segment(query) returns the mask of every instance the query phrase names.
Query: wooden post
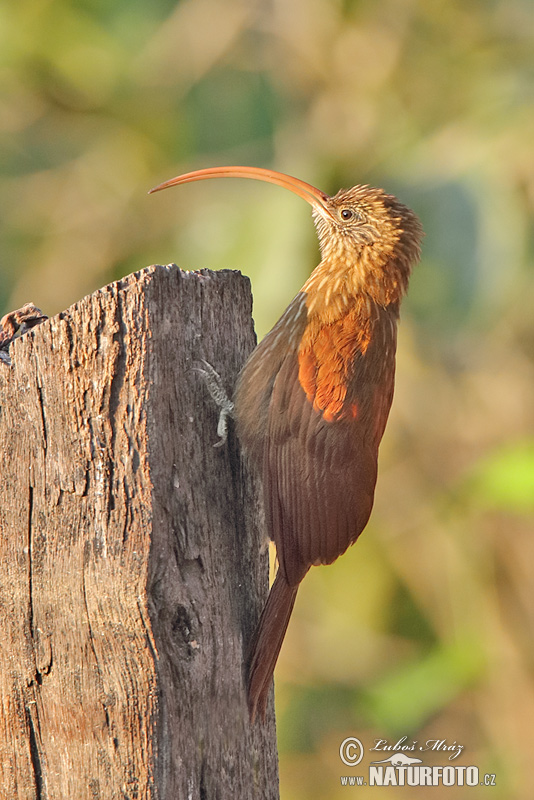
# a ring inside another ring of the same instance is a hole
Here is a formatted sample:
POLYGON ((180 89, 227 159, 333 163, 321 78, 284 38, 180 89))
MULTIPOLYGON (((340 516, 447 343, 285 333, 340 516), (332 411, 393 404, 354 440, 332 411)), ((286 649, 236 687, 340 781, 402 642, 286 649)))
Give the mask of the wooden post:
POLYGON ((279 798, 274 713, 271 702, 265 723, 249 724, 243 681, 243 665, 247 644, 267 591, 267 557, 260 550, 262 532, 258 485, 242 460, 232 429, 226 447, 214 448, 218 413, 193 363, 203 357, 219 371, 229 392, 254 342, 249 281, 234 271, 183 273, 176 267, 153 266, 96 292, 15 342, 11 348, 13 367, 0 366, 0 796, 14 800, 142 799, 177 800, 279 798))

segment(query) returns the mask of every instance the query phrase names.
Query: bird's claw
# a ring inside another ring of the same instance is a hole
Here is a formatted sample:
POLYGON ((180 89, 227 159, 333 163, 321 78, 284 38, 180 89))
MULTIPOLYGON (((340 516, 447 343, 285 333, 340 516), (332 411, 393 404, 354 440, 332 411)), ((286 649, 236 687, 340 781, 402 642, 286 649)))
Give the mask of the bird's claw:
POLYGON ((233 415, 234 405, 228 396, 222 384, 222 381, 220 376, 208 361, 201 359, 193 364, 193 370, 203 375, 206 385, 210 395, 220 410, 217 431, 219 439, 213 446, 218 448, 223 446, 227 442, 228 428, 228 418, 233 415))
POLYGON ((13 339, 24 334, 49 318, 43 312, 32 303, 27 303, 18 309, 5 315, 0 321, 0 362, 4 363, 8 366, 12 365, 8 350, 13 339))

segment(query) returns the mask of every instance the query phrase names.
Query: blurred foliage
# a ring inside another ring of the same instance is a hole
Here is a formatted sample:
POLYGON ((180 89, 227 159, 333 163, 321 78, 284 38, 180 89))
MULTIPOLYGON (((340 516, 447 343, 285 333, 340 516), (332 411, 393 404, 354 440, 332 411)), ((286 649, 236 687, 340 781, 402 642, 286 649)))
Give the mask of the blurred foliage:
MULTIPOLYGON (((534 594, 532 590, 534 483, 534 236, 534 9, 531 0, 262 0, 153 0, 23 0, 0 7, 0 304, 7 310, 29 300, 53 314, 109 281, 151 263, 176 261, 184 268, 237 267, 252 276, 258 332, 266 332, 316 263, 317 245, 307 206, 278 188, 239 180, 192 185, 148 198, 148 188, 187 169, 229 163, 267 165, 302 177, 329 192, 361 182, 383 185, 420 213, 427 234, 422 265, 415 271, 402 319, 396 401, 383 445, 375 512, 360 543, 329 569, 312 570, 303 585, 277 671, 282 800, 341 797, 339 743, 350 734, 371 745, 375 738, 445 738, 465 745, 465 762, 497 775, 497 787, 469 793, 526 800, 534 791, 530 754, 534 730, 534 594)), ((359 797, 391 797, 395 789, 360 788, 359 797)), ((424 795, 463 798, 463 789, 436 788, 424 795)))

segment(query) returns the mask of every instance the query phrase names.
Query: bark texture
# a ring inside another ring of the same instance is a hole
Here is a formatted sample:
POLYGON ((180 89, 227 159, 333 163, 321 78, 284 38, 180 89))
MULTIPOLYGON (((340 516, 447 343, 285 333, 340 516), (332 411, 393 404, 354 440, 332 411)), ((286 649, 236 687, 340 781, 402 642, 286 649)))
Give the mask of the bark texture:
POLYGON ((254 342, 249 281, 236 272, 183 273, 176 267, 154 266, 100 290, 11 345, 12 368, 0 364, 0 451, 2 455, 0 498, 0 797, 29 800, 158 798, 162 800, 201 800, 279 797, 273 699, 264 724, 249 725, 243 669, 247 646, 267 591, 267 556, 260 555, 261 515, 258 487, 241 456, 231 428, 227 447, 214 448, 218 413, 193 362, 204 357, 220 374, 229 392, 254 342))

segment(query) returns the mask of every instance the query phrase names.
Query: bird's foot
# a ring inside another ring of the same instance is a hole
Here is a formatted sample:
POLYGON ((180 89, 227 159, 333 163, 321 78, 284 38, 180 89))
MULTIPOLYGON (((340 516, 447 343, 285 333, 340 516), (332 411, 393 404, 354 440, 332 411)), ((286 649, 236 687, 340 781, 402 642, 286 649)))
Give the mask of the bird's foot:
POLYGON ((212 446, 221 447, 226 443, 228 431, 228 418, 233 415, 234 405, 228 396, 222 384, 222 381, 220 376, 208 361, 200 360, 193 365, 193 369, 203 376, 210 395, 220 410, 217 431, 220 440, 212 446))
POLYGON ((44 321, 49 318, 43 312, 32 303, 27 303, 18 309, 5 315, 0 321, 0 361, 8 366, 12 365, 8 351, 9 347, 14 338, 22 335, 44 321))

